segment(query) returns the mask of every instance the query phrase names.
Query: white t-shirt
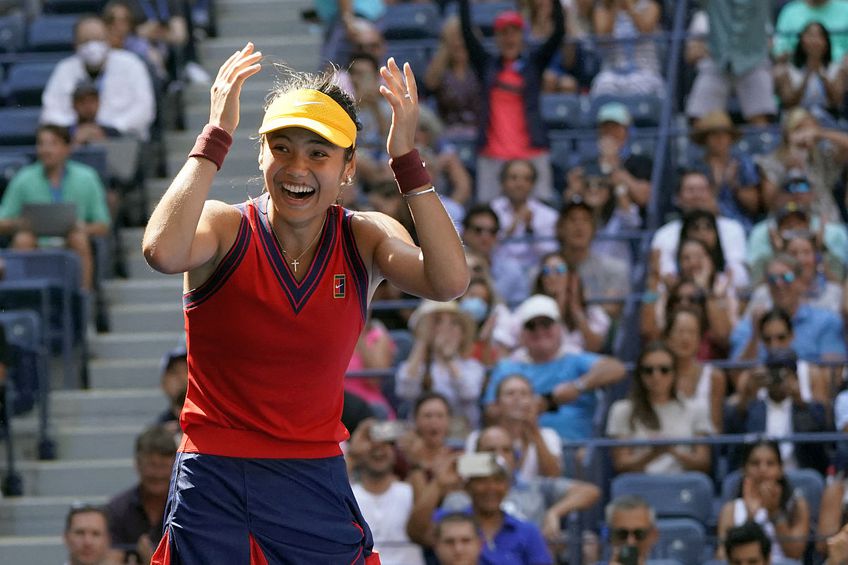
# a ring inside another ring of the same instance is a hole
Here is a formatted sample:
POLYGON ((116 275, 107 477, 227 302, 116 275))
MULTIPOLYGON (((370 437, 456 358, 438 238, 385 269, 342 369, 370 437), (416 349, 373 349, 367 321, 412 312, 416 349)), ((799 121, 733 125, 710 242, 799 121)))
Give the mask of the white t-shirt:
MULTIPOLYGON (((520 481, 529 481, 539 477, 539 472, 538 451, 535 445, 529 444, 521 465, 516 475, 516 479, 520 481)), ((560 436, 554 429, 545 427, 540 427, 540 433, 547 449, 559 460, 562 458, 562 445, 560 436)), ((480 430, 474 430, 468 435, 465 445, 465 453, 472 453, 476 451, 476 445, 480 434, 480 430)), ((520 442, 516 442, 515 447, 517 452, 521 447, 520 442)), ((522 454, 516 453, 517 458, 522 454)))
POLYGON ((352 485, 352 490, 362 513, 371 530, 374 541, 374 549, 379 552, 381 563, 385 565, 425 565, 421 547, 410 541, 405 528, 413 506, 413 489, 407 482, 395 481, 388 490, 381 494, 374 494, 367 491, 358 483, 352 485))

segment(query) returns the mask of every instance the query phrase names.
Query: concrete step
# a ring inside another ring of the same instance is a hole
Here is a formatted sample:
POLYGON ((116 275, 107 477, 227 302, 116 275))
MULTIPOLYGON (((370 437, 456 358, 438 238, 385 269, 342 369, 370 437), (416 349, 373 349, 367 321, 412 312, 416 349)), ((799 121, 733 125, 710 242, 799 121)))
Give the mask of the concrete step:
MULTIPOLYGON (((220 65, 237 50, 242 49, 248 40, 253 41, 254 45, 262 52, 268 63, 274 61, 286 64, 294 69, 302 71, 315 71, 319 65, 321 36, 310 32, 307 26, 301 25, 299 33, 278 34, 272 33, 263 35, 216 38, 201 45, 202 60, 210 75, 214 77, 220 65)), ((274 22, 280 21, 275 17, 274 22)))
POLYGON ((147 263, 140 251, 138 253, 132 254, 128 254, 126 258, 126 263, 128 275, 130 279, 141 280, 139 279, 150 280, 163 280, 174 279, 181 280, 182 274, 173 275, 165 274, 155 270, 147 263))
POLYGON ((130 358, 143 359, 160 358, 163 354, 177 345, 184 339, 183 332, 146 332, 131 334, 99 334, 91 339, 90 351, 95 359, 125 359, 130 358))
POLYGON ((95 389, 150 389, 160 386, 160 368, 161 356, 145 358, 96 359, 89 362, 89 375, 91 387, 95 389))
MULTIPOLYGON (((239 102, 246 107, 264 107, 266 96, 272 91, 277 75, 272 62, 269 61, 263 69, 244 83, 239 102)), ((192 107, 196 106, 208 109, 210 102, 210 92, 208 87, 193 87, 183 93, 185 102, 192 107)))
POLYGON ((116 279, 104 281, 103 288, 106 297, 110 304, 115 305, 170 303, 181 300, 182 291, 182 280, 180 276, 176 275, 167 278, 142 280, 116 279))
MULTIPOLYGON (((17 536, 13 537, 0 537, 0 563, 11 565, 25 564, 30 565, 53 565, 65 562, 67 553, 61 536, 52 535, 50 536, 28 537, 17 536)), ((62 532, 63 527, 58 531, 62 532)))
MULTIPOLYGON (((260 172, 258 162, 258 148, 254 151, 248 151, 246 147, 245 149, 234 151, 227 155, 220 172, 221 176, 233 179, 238 177, 243 184, 247 179, 256 178, 260 178, 260 172)), ((169 170, 177 171, 183 166, 186 158, 184 154, 172 154, 168 156, 168 162, 169 170)), ((194 119, 196 120, 195 129, 199 132, 207 120, 207 116, 201 117, 197 114, 194 119)))
POLYGON ((54 426, 91 426, 99 424, 112 425, 144 425, 153 421, 167 405, 167 401, 159 388, 152 389, 118 389, 64 390, 54 391, 51 395, 51 410, 50 415, 54 426))
POLYGON ((286 19, 286 15, 291 11, 299 16, 299 12, 293 10, 302 9, 312 5, 307 1, 298 0, 217 0, 216 7, 219 17, 228 16, 244 13, 248 13, 258 17, 265 15, 275 15, 280 19, 286 19))
MULTIPOLYGON (((49 437, 55 442, 57 458, 61 460, 87 460, 110 459, 117 457, 132 457, 136 436, 146 428, 146 424, 114 424, 107 426, 85 426, 55 425, 49 437)), ((15 435, 15 447, 16 461, 38 461, 38 428, 35 418, 16 419, 13 423, 15 435)), ((3 442, 0 446, 0 460, 5 460, 7 445, 3 442)), ((159 411, 165 410, 166 406, 163 401, 159 411)))
MULTIPOLYGON (((2 559, 4 543, 3 537, 14 536, 51 536, 63 531, 65 517, 71 506, 80 501, 75 497, 35 497, 23 496, 4 499, 3 503, 0 507, 0 559, 2 559)), ((95 497, 84 501, 90 504, 102 504, 107 503, 108 497, 95 497)), ((14 563, 3 559, 3 563, 14 563)))
POLYGON ((170 301, 163 303, 135 304, 125 305, 114 305, 110 308, 111 332, 150 332, 155 331, 176 332, 184 328, 184 323, 181 299, 172 297, 170 301))
POLYGON ((128 488, 137 481, 133 458, 119 458, 117 459, 101 459, 89 461, 21 461, 16 468, 22 477, 25 496, 73 496, 81 498, 94 497, 108 497, 128 488))
MULTIPOLYGON (((219 200, 230 203, 238 203, 243 202, 249 198, 257 198, 263 191, 264 184, 258 170, 254 176, 250 177, 226 175, 225 171, 222 169, 220 176, 216 176, 207 198, 213 200, 219 200)), ((152 201, 159 200, 170 185, 170 180, 161 179, 154 182, 149 182, 146 187, 148 198, 152 201)), ((223 168, 227 168, 226 162, 223 168)))
MULTIPOLYGON (((259 37, 277 34, 288 36, 302 34, 305 28, 310 29, 302 20, 300 15, 305 6, 288 6, 284 5, 278 6, 276 11, 264 18, 247 9, 238 9, 219 18, 218 23, 219 35, 229 37, 243 37, 245 30, 249 30, 251 35, 259 37)), ((316 27, 316 34, 320 40, 321 29, 316 27)), ((258 40, 257 45, 265 52, 258 40)))

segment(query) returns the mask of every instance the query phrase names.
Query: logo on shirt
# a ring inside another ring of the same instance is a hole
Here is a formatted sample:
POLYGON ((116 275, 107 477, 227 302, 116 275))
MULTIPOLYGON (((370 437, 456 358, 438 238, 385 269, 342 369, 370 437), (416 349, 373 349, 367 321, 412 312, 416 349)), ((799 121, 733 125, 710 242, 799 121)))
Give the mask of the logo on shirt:
POLYGON ((346 294, 346 274, 334 274, 333 291, 333 298, 345 298, 346 294))

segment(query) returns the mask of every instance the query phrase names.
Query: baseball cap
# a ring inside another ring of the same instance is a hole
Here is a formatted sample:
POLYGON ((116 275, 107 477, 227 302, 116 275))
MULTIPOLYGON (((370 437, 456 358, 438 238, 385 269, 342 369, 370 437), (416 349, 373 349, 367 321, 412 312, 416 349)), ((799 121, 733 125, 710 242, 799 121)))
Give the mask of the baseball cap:
POLYGON ((493 26, 494 31, 499 31, 507 27, 517 27, 523 29, 524 27, 524 18, 516 11, 509 10, 501 12, 497 15, 494 21, 493 26))
POLYGON ((337 146, 347 148, 355 144, 356 136, 356 125, 345 110, 329 96, 315 89, 298 89, 279 96, 266 109, 261 126, 257 133, 264 134, 280 129, 291 127, 302 127, 315 133, 337 146))
POLYGON ((522 327, 529 321, 535 318, 542 317, 546 317, 554 320, 558 322, 561 320, 559 308, 555 300, 549 296, 537 294, 530 297, 520 304, 514 314, 514 318, 518 323, 522 327))
POLYGON ((180 359, 187 359, 187 349, 183 344, 168 351, 162 358, 160 365, 160 374, 164 374, 175 360, 180 359))
POLYGON ((617 102, 608 102, 599 108, 596 118, 596 123, 601 124, 607 122, 613 122, 625 126, 629 126, 632 122, 631 114, 624 104, 617 102))

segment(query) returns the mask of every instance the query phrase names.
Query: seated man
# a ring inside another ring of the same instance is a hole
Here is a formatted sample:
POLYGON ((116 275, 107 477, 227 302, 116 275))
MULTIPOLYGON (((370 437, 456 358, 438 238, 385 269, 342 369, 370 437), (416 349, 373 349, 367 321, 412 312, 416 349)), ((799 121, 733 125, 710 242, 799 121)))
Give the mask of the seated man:
POLYGON ((612 549, 609 565, 622 565, 626 563, 649 564, 648 558, 653 547, 658 539, 658 532, 655 523, 655 513, 652 507, 641 497, 634 495, 622 495, 611 501, 605 509, 605 517, 609 532, 612 549))
POLYGON ((771 565, 771 542, 760 525, 753 521, 749 521, 741 525, 731 528, 727 531, 724 541, 724 547, 728 565, 771 565))
POLYGON ((117 565, 120 561, 113 559, 110 550, 109 524, 107 515, 103 508, 89 505, 73 506, 67 515, 65 523, 64 542, 68 552, 67 565, 117 565))
POLYGON ((478 526, 473 517, 461 512, 444 515, 435 527, 435 543, 434 550, 440 565, 478 565, 483 543, 478 533, 478 526))
POLYGON ((44 204, 54 202, 70 202, 76 204, 79 223, 65 237, 65 245, 80 256, 83 289, 93 289, 93 261, 90 237, 108 235, 110 218, 103 186, 97 172, 89 166, 69 160, 71 149, 69 132, 66 128, 54 125, 42 125, 38 128, 36 146, 37 162, 20 169, 10 182, 0 202, 0 233, 12 235, 12 248, 22 250, 34 249, 43 243, 21 217, 23 206, 27 204, 44 204))
POLYGON ((116 495, 107 503, 106 510, 109 517, 111 541, 115 548, 138 556, 141 563, 149 563, 162 534, 162 522, 169 490, 171 472, 176 456, 177 446, 174 435, 163 426, 153 426, 137 437, 135 447, 135 464, 139 479, 138 484, 123 492, 116 495))
POLYGON ((88 82, 82 82, 73 90, 73 108, 76 115, 76 122, 70 128, 72 144, 75 148, 93 143, 103 142, 110 138, 120 137, 120 132, 115 128, 100 124, 97 120, 97 115, 100 105, 99 91, 94 83, 88 82))
POLYGON ((179 346, 164 354, 161 364, 161 387, 168 400, 168 406, 158 418, 158 423, 164 425, 173 433, 181 433, 179 419, 185 399, 188 381, 187 352, 185 346, 179 346))

